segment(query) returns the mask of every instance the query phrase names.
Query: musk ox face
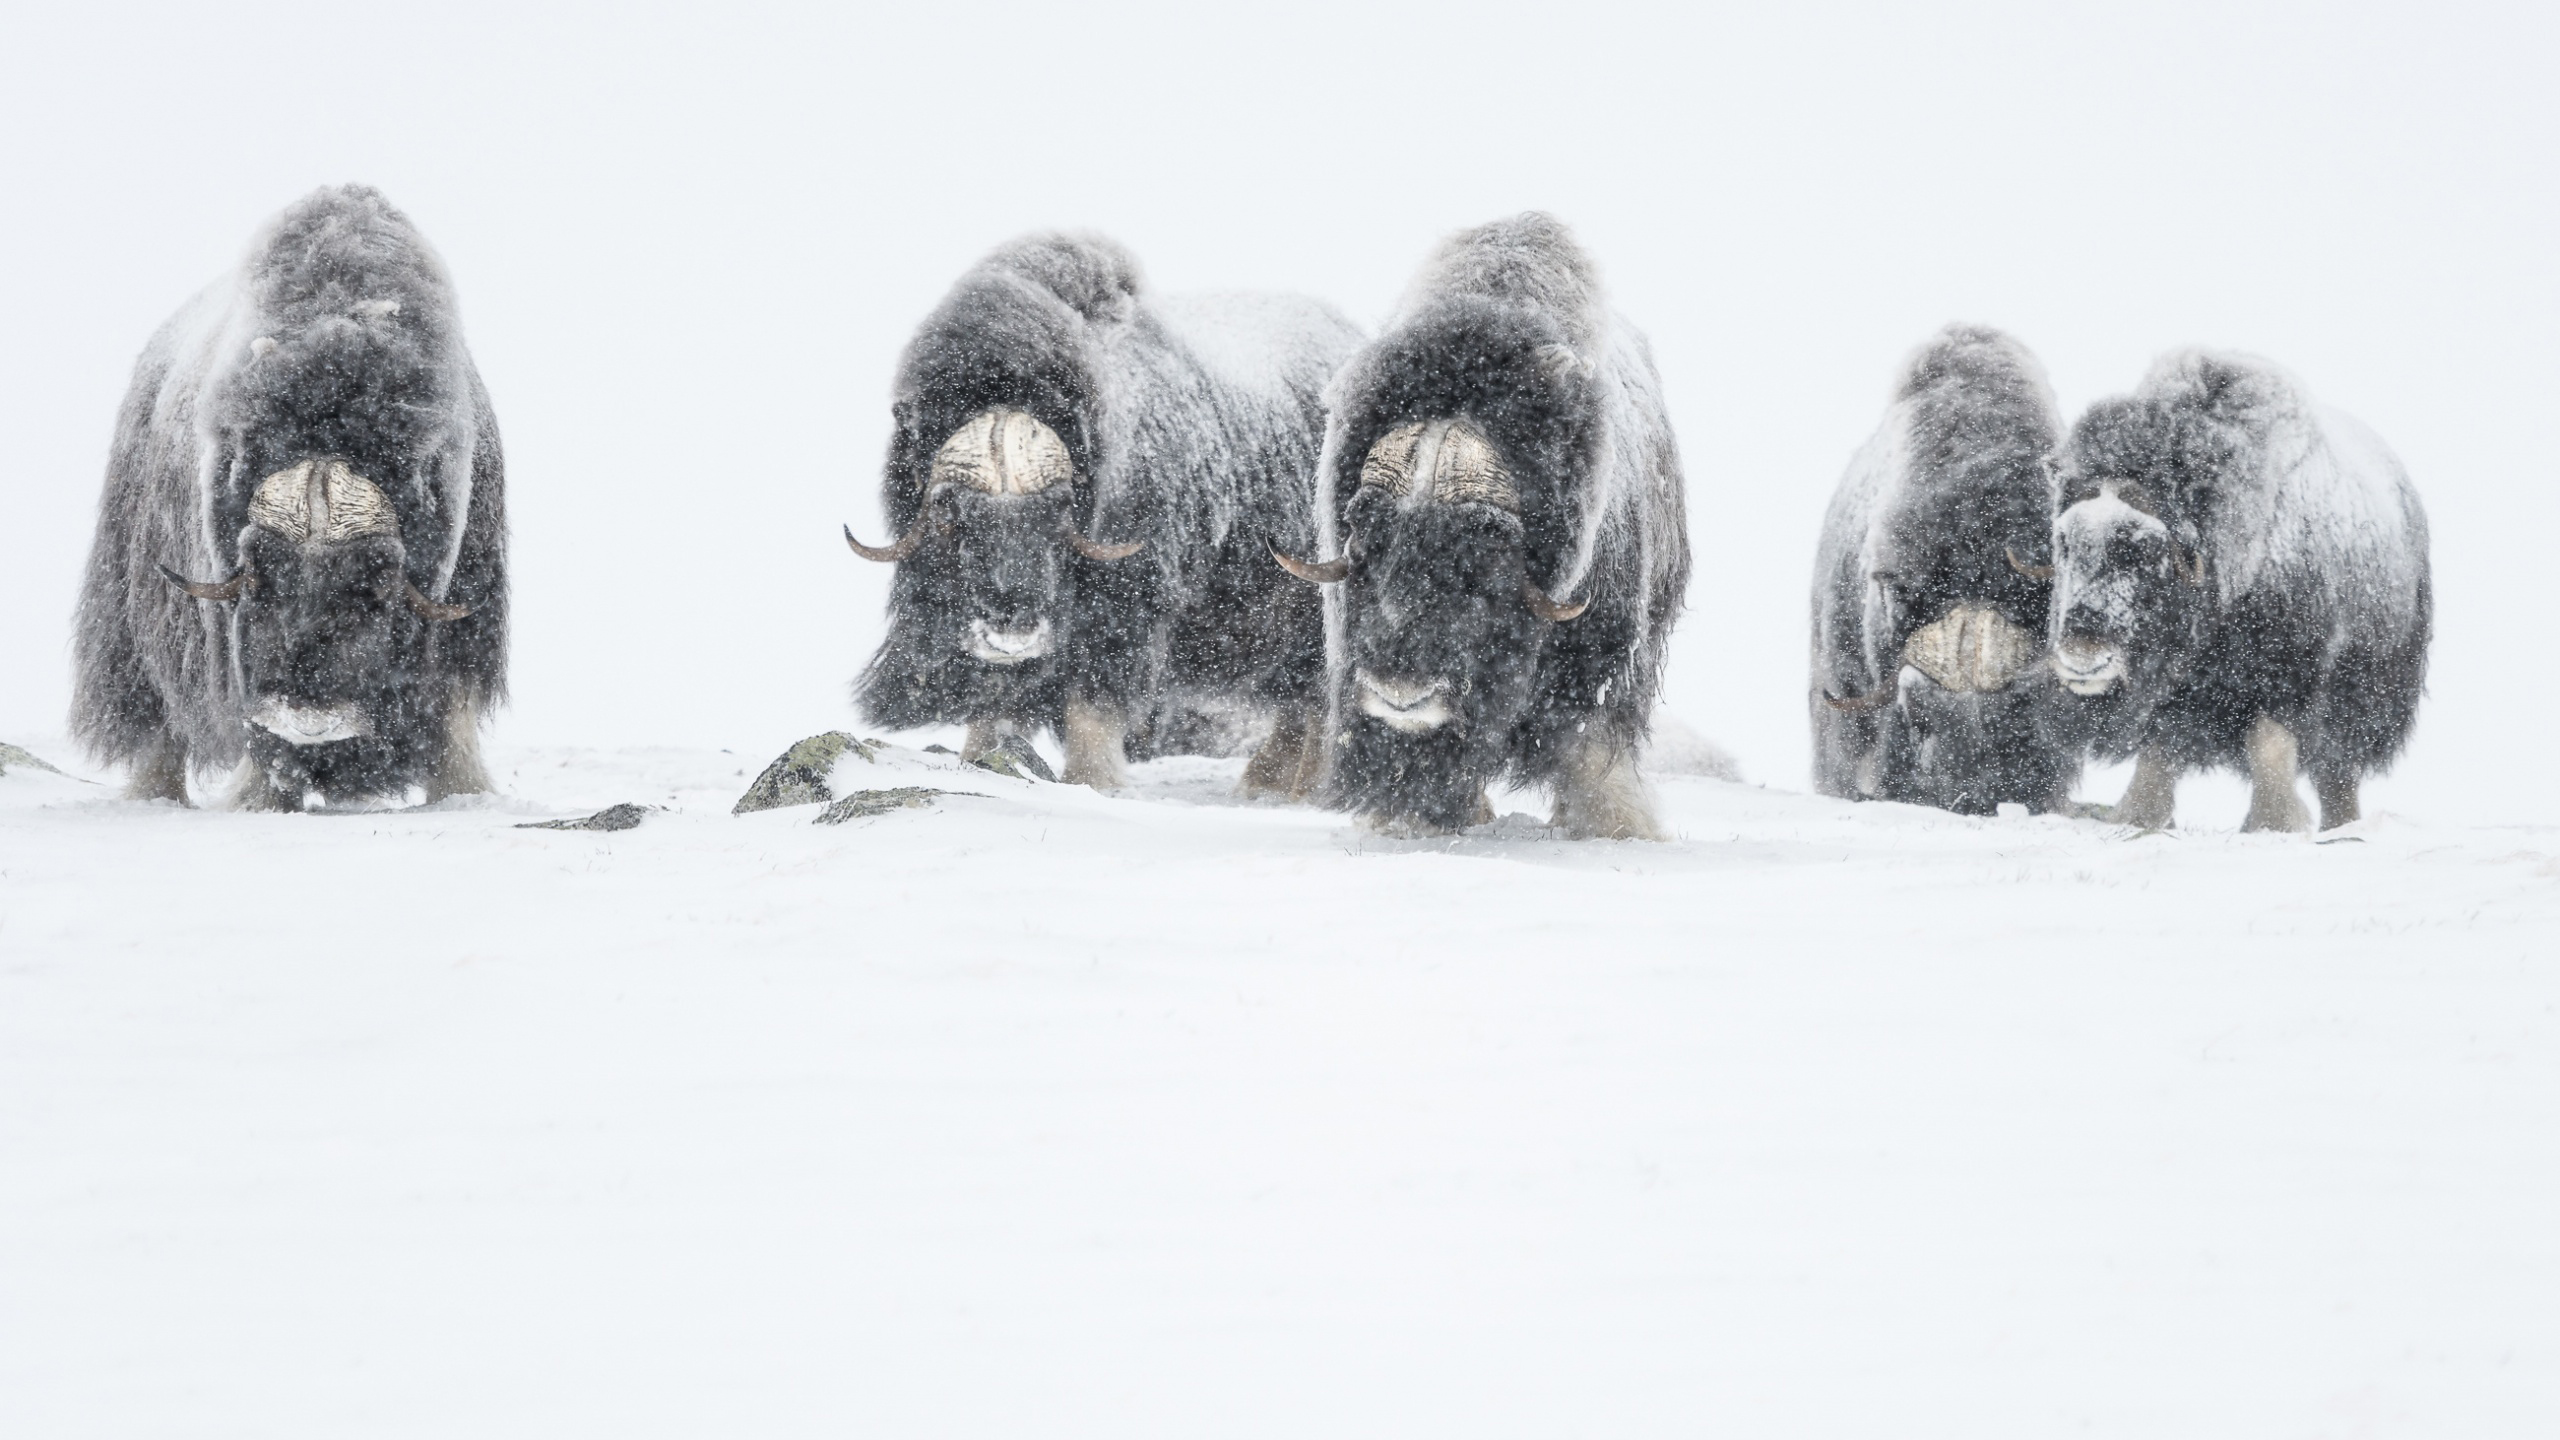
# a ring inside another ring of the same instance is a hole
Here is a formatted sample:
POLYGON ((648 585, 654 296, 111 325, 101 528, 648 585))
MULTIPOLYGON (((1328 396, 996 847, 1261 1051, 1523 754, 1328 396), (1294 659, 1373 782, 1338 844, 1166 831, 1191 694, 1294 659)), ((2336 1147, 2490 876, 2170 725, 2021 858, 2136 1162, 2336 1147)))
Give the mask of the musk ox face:
POLYGON ((1548 625, 1580 616, 1583 606, 1558 605, 1541 591, 1530 574, 1512 475, 1481 430, 1462 418, 1400 425, 1375 443, 1364 463, 1359 486, 1343 512, 1345 554, 1320 565, 1282 558, 1300 579, 1343 585, 1344 671, 1337 777, 1345 797, 1361 808, 1445 830, 1477 820, 1484 782, 1505 763, 1512 733, 1530 703, 1537 653, 1548 625))
POLYGON ((1523 704, 1539 622, 1521 600, 1526 575, 1520 519, 1492 504, 1473 501, 1402 506, 1384 489, 1365 485, 1348 509, 1350 567, 1346 611, 1352 709, 1394 733, 1417 737, 1449 726, 1495 734, 1506 732, 1523 704))
POLYGON ((2131 479, 2104 478, 2074 483, 2053 527, 2054 594, 2050 614, 2053 668, 2064 689, 2083 697, 2152 692, 2161 679, 2182 670, 2202 598, 2204 577, 2193 526, 2131 479))
POLYGON ((1073 575, 1065 564, 1060 532, 1068 518, 1065 490, 1025 496, 991 495, 944 486, 929 493, 925 506, 928 541, 913 559, 926 582, 919 588, 936 598, 927 641, 947 655, 958 654, 993 666, 1022 666, 1054 655, 1060 626, 1073 600, 1073 575))
POLYGON ((1136 553, 1144 542, 1104 546, 1078 533, 1073 516, 1074 474, 1069 450, 1053 429, 1023 410, 1001 406, 979 411, 945 440, 933 458, 923 503, 909 532, 890 547, 866 547, 846 532, 847 543, 864 558, 915 566, 913 621, 926 657, 961 658, 1004 669, 1027 666, 1057 654, 1063 624, 1073 602, 1075 575, 1068 553, 1104 563, 1136 553))
POLYGON ((433 603, 410 580, 396 516, 385 493, 339 459, 306 460, 268 476, 253 495, 237 545, 237 569, 221 582, 196 582, 165 574, 198 599, 231 602, 232 645, 252 754, 277 776, 297 776, 322 789, 377 790, 407 762, 428 706, 418 690, 426 673, 431 625, 467 615, 467 608, 433 603))

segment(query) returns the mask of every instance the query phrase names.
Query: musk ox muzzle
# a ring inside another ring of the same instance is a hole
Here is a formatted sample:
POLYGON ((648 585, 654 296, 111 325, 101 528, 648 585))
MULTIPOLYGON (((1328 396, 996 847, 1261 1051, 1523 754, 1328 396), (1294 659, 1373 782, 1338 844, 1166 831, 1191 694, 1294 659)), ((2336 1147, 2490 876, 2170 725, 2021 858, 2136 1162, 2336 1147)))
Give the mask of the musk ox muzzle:
POLYGON ((258 704, 246 718, 252 724, 297 747, 317 745, 368 737, 375 733, 371 717, 362 706, 351 702, 319 706, 300 706, 271 695, 258 704))
POLYGON ((2052 663, 2055 673, 2064 687, 2079 696, 2097 696, 2108 693, 2129 671, 2129 658, 2120 646, 2084 636, 2066 637, 2056 646, 2052 663))
MULTIPOLYGON (((1481 503, 1517 517, 1522 509, 1516 482, 1489 439, 1471 421, 1461 418, 1408 423, 1390 430, 1373 445, 1362 463, 1360 486, 1380 488, 1405 509, 1428 503, 1481 503)), ((1289 574, 1313 584, 1334 584, 1349 577, 1354 562, 1348 554, 1328 561, 1305 561, 1275 550, 1274 557, 1289 574)), ((1589 599, 1576 603, 1556 601, 1533 581, 1523 578, 1523 600, 1540 618, 1560 624, 1577 618, 1588 609, 1589 599)))
POLYGON ((1045 617, 1027 630, 1010 630, 991 626, 983 619, 971 620, 969 628, 970 652, 975 658, 991 664, 1006 665, 1023 663, 1048 654, 1052 647, 1052 627, 1045 617))
POLYGON ((1363 668, 1355 671, 1359 710, 1403 733, 1426 733, 1447 723, 1453 715, 1446 681, 1413 682, 1377 676, 1363 668))

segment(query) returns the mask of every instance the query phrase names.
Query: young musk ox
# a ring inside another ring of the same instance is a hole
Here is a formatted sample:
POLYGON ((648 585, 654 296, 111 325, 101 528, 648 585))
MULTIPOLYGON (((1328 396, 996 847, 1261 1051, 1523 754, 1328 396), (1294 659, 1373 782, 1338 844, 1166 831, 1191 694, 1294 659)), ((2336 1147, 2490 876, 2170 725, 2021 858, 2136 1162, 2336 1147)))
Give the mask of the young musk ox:
POLYGON ((1335 311, 1314 301, 1271 294, 1168 299, 1146 292, 1130 254, 1098 236, 1034 235, 1004 246, 963 276, 910 342, 899 366, 881 502, 900 539, 877 549, 845 537, 865 559, 894 562, 887 637, 855 686, 866 718, 890 728, 966 723, 965 755, 982 756, 1012 736, 1053 727, 1066 750, 1065 781, 1115 788, 1131 749, 1154 750, 1195 709, 1242 705, 1277 713, 1272 733, 1247 768, 1246 788, 1298 795, 1312 782, 1321 675, 1321 607, 1270 566, 1270 550, 1308 545, 1323 383, 1360 337, 1335 311))
POLYGON ((505 691, 507 593, 500 442, 488 399, 463 343, 450 280, 417 229, 376 190, 352 185, 315 191, 270 222, 237 272, 198 295, 155 335, 141 356, 117 423, 77 625, 73 730, 100 758, 131 766, 130 796, 186 801, 188 771, 244 761, 233 803, 252 809, 300 809, 311 792, 338 799, 400 793, 421 783, 430 799, 487 788, 476 741, 480 714, 505 691))
POLYGON ((2136 775, 2113 818, 2152 828, 2171 823, 2178 772, 2200 766, 2246 766, 2254 789, 2245 829, 2301 830, 2309 820, 2295 790, 2297 770, 2310 773, 2325 829, 2356 819, 2361 776, 2388 763, 2407 742, 2422 689, 2433 615, 2427 519, 2401 464, 2376 436, 2352 419, 2315 402, 2290 375, 2255 357, 2187 350, 2161 359, 2133 395, 2098 402, 2074 426, 2060 463, 2053 540, 2052 664, 2105 757, 2136 756, 2136 775))
POLYGON ((2051 578, 2039 564, 2053 516, 2049 458, 2061 440, 2061 422, 2045 374, 2023 345, 1995 329, 1951 325, 1910 358, 1883 424, 1850 464, 1829 509, 1817 555, 1812 606, 1812 720, 1817 790, 1831 796, 1911 802, 1982 815, 2009 801, 2050 812, 2064 810, 2079 761, 2077 749, 2052 737, 2059 692, 2043 651, 2051 578))
POLYGON ((1299 577, 1328 585, 1331 800, 1393 830, 1445 831, 1491 818, 1485 786, 1498 778, 1551 787, 1555 825, 1577 836, 1659 838, 1661 832, 1636 766, 1689 567, 1680 464, 1649 349, 1641 335, 1606 308, 1591 262, 1558 221, 1534 212, 1457 234, 1431 258, 1387 330, 1335 379, 1316 504, 1327 561, 1282 560, 1299 577))

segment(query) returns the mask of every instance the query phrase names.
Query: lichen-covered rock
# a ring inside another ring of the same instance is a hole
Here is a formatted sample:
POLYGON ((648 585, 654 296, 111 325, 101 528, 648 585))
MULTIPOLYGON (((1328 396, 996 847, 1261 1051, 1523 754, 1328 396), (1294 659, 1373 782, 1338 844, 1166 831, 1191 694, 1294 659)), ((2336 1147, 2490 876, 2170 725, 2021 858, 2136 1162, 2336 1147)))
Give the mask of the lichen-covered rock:
POLYGON ((1010 777, 1055 783, 1056 775, 1027 739, 1019 735, 1007 735, 994 747, 970 762, 983 769, 1010 777))
POLYGON ((19 769, 61 774, 58 769, 23 748, 0 741, 0 776, 19 769))
POLYGON ((863 739, 837 730, 801 740, 766 767, 733 808, 733 815, 806 804, 826 803, 834 798, 828 786, 828 774, 849 750, 867 761, 873 758, 881 743, 863 739))
POLYGON ((814 823, 835 824, 887 814, 900 809, 925 808, 945 791, 924 787, 899 787, 857 791, 833 802, 817 816, 814 823))
POLYGON ((520 824, 515 828, 535 828, 557 830, 603 831, 619 831, 638 827, 649 811, 648 807, 631 802, 612 806, 586 817, 520 824))

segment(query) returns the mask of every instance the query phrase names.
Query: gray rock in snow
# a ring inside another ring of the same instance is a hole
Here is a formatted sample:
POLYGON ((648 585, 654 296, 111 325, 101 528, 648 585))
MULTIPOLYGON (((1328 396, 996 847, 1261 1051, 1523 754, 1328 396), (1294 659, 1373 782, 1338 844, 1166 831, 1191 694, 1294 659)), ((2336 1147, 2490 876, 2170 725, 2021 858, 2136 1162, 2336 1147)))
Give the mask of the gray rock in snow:
POLYGON ((834 730, 799 741, 764 769, 733 808, 733 815, 806 804, 823 804, 834 799, 827 782, 828 773, 848 750, 872 760, 880 744, 844 732, 834 730))
POLYGON ((926 808, 945 791, 923 787, 899 787, 856 791, 831 804, 814 819, 817 824, 841 824, 852 820, 880 816, 902 809, 926 808))
POLYGON ((1023 736, 1008 734, 992 749, 970 762, 980 768, 1009 777, 1054 782, 1056 777, 1050 766, 1039 755, 1028 739, 1023 736))
POLYGON ((586 817, 520 824, 515 828, 535 828, 557 830, 603 831, 618 831, 636 828, 649 812, 650 807, 631 803, 625 803, 612 806, 586 817))
POLYGON ((58 769, 25 749, 0 741, 0 775, 5 775, 14 769, 20 769, 62 774, 58 769))

